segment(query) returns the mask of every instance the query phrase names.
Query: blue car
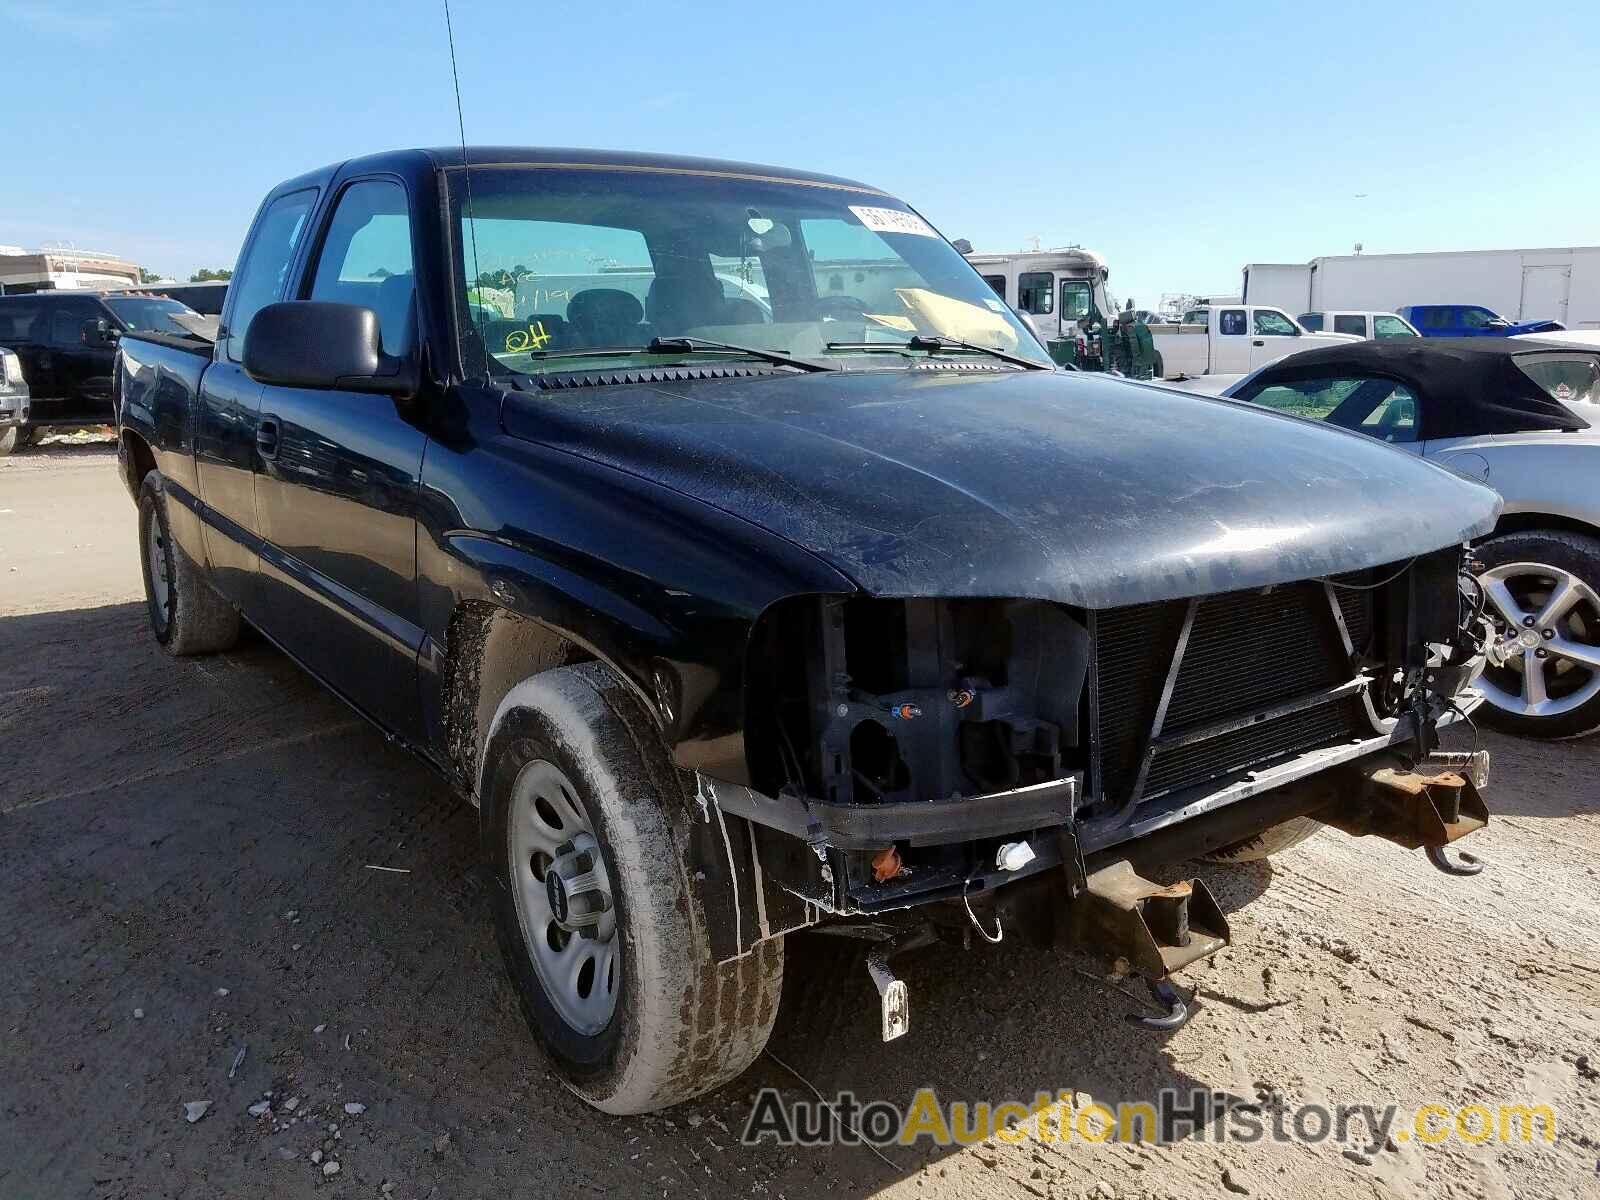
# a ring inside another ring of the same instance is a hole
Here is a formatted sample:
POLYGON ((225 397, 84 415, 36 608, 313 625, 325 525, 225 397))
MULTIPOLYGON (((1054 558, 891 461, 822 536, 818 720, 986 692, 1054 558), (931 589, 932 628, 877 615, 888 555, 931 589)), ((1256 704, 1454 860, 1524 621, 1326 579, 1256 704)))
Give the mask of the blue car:
POLYGON ((1537 320, 1511 323, 1482 305, 1427 304, 1406 306, 1399 309, 1398 314, 1419 330, 1424 337, 1503 337, 1518 334, 1558 331, 1565 327, 1557 321, 1537 320))

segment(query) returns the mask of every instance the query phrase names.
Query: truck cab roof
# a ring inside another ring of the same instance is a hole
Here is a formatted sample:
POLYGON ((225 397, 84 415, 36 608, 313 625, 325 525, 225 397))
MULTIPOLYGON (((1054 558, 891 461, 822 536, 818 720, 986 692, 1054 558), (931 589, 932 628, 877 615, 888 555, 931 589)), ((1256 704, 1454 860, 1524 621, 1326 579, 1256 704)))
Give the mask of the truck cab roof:
POLYGON ((851 179, 760 164, 686 156, 582 148, 485 145, 467 147, 464 156, 462 146, 394 149, 331 164, 281 183, 274 191, 283 192, 325 183, 336 175, 388 170, 404 176, 423 171, 458 169, 465 162, 468 167, 542 167, 576 169, 618 169, 763 179, 853 190, 882 197, 888 193, 851 179))

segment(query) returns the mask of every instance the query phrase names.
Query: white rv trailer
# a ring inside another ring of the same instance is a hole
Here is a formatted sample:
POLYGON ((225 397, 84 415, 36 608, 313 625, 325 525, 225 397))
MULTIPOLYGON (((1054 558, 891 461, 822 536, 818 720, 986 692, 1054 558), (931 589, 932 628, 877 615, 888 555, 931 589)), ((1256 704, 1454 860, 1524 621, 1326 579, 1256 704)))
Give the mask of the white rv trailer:
POLYGON ((1339 310, 1392 311, 1412 304, 1468 304, 1485 306, 1511 321, 1554 320, 1571 329, 1600 327, 1600 246, 1399 254, 1368 254, 1319 257, 1306 264, 1250 264, 1243 269, 1244 302, 1277 306, 1293 313, 1339 310))
POLYGON ((965 257, 1007 305, 1026 315, 1044 340, 1077 334, 1079 319, 1096 309, 1102 320, 1110 320, 1118 310, 1106 287, 1109 274, 1104 258, 1092 251, 1072 246, 1040 251, 1007 253, 968 252, 965 257))
POLYGON ((114 290, 135 288, 140 284, 139 266, 114 254, 57 247, 30 250, 15 246, 0 246, 0 293, 30 292, 69 289, 114 290))

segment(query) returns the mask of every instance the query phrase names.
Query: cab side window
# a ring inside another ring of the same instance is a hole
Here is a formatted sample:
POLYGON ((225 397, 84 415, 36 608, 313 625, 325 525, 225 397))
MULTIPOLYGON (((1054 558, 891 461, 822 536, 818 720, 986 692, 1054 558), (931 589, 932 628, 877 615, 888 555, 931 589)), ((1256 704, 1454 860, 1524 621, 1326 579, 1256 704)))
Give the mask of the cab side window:
POLYGON ((1492 313, 1482 307, 1463 307, 1461 311, 1461 323, 1464 328, 1486 328, 1491 324, 1494 318, 1492 313))
POLYGON ((1054 311, 1053 278, 1050 272, 1026 272, 1019 275, 1017 308, 1024 312, 1036 315, 1048 315, 1054 311))
POLYGON ((1254 317, 1254 331, 1257 336, 1297 336, 1299 331, 1291 320, 1283 313, 1268 309, 1256 310, 1254 317))
POLYGON ((1007 278, 1002 275, 984 275, 984 280, 1003 301, 1006 297, 1007 278))
POLYGON ((1247 327, 1246 312, 1241 309, 1228 309, 1222 311, 1219 316, 1219 333, 1228 336, 1243 336, 1246 332, 1247 327))
POLYGON ((357 305, 374 310, 378 314, 384 351, 397 356, 410 350, 410 316, 415 285, 407 195, 401 185, 391 180, 365 180, 349 186, 341 195, 321 247, 308 299, 357 305))
POLYGON ((1365 338, 1367 335, 1366 320, 1365 316, 1357 314, 1335 315, 1334 322, 1334 332, 1353 335, 1365 338))
POLYGON ((242 361, 244 342, 250 322, 260 309, 281 299, 289 268, 317 196, 316 189, 306 189, 279 197, 270 203, 261 217, 253 238, 229 286, 232 308, 227 321, 227 355, 234 362, 242 361))
POLYGON ((93 301, 83 300, 57 301, 49 306, 50 314, 48 333, 48 345, 58 349, 77 349, 83 347, 82 328, 85 322, 103 317, 110 323, 109 319, 93 301))
POLYGON ((1301 326, 1312 332, 1322 332, 1324 323, 1323 313, 1319 312, 1308 312, 1300 315, 1298 319, 1301 326))

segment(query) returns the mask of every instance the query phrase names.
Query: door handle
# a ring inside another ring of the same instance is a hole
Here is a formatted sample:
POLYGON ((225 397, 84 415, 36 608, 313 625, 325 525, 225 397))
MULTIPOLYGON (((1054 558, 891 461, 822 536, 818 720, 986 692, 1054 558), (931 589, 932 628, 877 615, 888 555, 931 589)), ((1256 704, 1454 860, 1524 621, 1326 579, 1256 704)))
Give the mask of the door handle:
POLYGON ((259 421, 256 433, 256 444, 258 452, 263 459, 273 460, 277 457, 279 445, 279 426, 276 418, 264 418, 259 421))
POLYGON ((1264 347, 1265 344, 1263 340, 1259 339, 1252 340, 1252 345, 1256 347, 1264 347))

